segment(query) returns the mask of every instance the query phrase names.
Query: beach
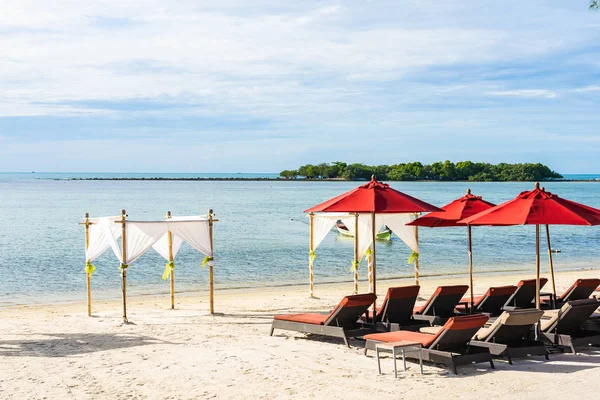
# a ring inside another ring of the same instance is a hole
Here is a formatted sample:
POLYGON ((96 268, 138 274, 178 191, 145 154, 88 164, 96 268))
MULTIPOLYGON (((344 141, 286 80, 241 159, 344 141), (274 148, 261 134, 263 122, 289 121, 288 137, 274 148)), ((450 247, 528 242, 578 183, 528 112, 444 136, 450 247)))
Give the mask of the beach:
MULTIPOLYGON (((409 362, 408 372, 399 371, 399 377, 395 380, 390 357, 382 358, 382 375, 378 375, 375 354, 363 355, 364 342, 357 339, 351 340, 351 348, 345 347, 340 339, 309 337, 301 333, 278 331, 270 338, 269 331, 273 315, 300 312, 327 312, 352 290, 352 282, 315 285, 315 298, 309 298, 307 285, 216 291, 215 316, 209 315, 206 287, 197 292, 176 293, 176 310, 169 310, 169 294, 157 296, 133 296, 128 298, 129 325, 122 324, 120 298, 93 302, 93 317, 87 317, 85 302, 6 306, 0 312, 0 398, 5 399, 287 399, 354 399, 375 398, 464 399, 495 398, 499 399, 596 398, 600 371, 600 351, 592 349, 573 354, 550 354, 550 362, 538 357, 516 360, 512 366, 505 361, 495 361, 495 371, 485 364, 459 368, 457 377, 445 368, 426 363, 424 376, 419 375, 418 363, 409 362)), ((483 294, 489 286, 515 284, 521 279, 535 278, 533 273, 475 276, 475 294, 483 294)), ((450 278, 434 277, 421 279, 420 304, 440 285, 468 283, 465 275, 450 278)), ((557 292, 561 293, 577 279, 599 277, 600 269, 557 272, 557 292)), ((377 288, 381 300, 387 287, 414 284, 414 279, 379 280, 377 288)), ((367 282, 361 282, 361 291, 367 291, 367 282)), ((549 281, 543 291, 551 290, 549 281)))

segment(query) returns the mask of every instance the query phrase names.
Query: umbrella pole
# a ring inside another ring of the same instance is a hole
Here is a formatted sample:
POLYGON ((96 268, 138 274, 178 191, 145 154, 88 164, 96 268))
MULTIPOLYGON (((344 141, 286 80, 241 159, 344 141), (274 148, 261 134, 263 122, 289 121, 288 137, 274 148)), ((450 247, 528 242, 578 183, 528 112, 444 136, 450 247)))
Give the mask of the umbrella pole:
POLYGON ((354 246, 354 261, 353 265, 354 269, 354 290, 353 294, 358 294, 358 285, 359 285, 358 281, 359 277, 358 272, 359 254, 358 229, 359 225, 358 221, 359 219, 359 215, 357 212, 355 215, 355 223, 354 246))
POLYGON ((127 316, 126 299, 127 267, 125 267, 127 260, 127 249, 126 226, 126 210, 122 210, 121 216, 122 232, 122 267, 121 271, 122 277, 122 290, 123 312, 123 321, 126 325, 128 322, 127 316))
MULTIPOLYGON (((415 271, 415 284, 418 285, 419 285, 419 259, 418 256, 415 260, 415 265, 414 263, 415 271)), ((414 228, 415 236, 415 240, 418 248, 418 226, 415 226, 414 228)), ((419 214, 415 214, 415 218, 417 215, 419 214)))
MULTIPOLYGON (((375 212, 372 212, 372 244, 373 248, 372 255, 372 266, 373 264, 372 271, 373 280, 372 289, 372 293, 376 294, 376 221, 375 212)), ((376 321, 376 299, 373 304, 373 321, 376 321)))
MULTIPOLYGON (((170 269, 170 291, 171 309, 175 309, 174 280, 174 269, 170 269)), ((173 252, 173 239, 172 232, 168 230, 168 249, 169 263, 173 263, 174 259, 173 252)), ((167 218, 171 220, 171 212, 167 210, 167 218)))
POLYGON ((540 310, 540 253, 540 227, 538 223, 536 226, 536 295, 535 299, 536 303, 536 308, 540 310))
MULTIPOLYGON (((214 270, 213 265, 212 261, 209 265, 209 311, 212 316, 214 313, 214 270)), ((210 241, 210 251, 213 255, 213 210, 209 208, 208 213, 209 239, 210 241)))
POLYGON ((472 313, 474 305, 473 280, 473 269, 472 246, 472 227, 468 224, 468 246, 469 268, 469 275, 470 297, 470 313, 472 313))
MULTIPOLYGON (((91 301, 91 276, 89 272, 86 272, 86 278, 87 300, 87 314, 90 318, 92 312, 91 301)), ((89 214, 86 212, 84 216, 85 220, 85 249, 87 253, 89 246, 89 235, 90 235, 89 231, 90 227, 89 218, 89 214)), ((90 260, 86 258, 86 264, 90 262, 90 260)))
POLYGON ((556 294, 555 279, 553 265, 553 260, 551 248, 551 242, 549 230, 549 226, 547 224, 546 226, 546 230, 547 242, 548 250, 549 264, 552 283, 552 287, 553 299, 557 299, 556 298, 556 294))
POLYGON ((310 213, 309 216, 309 295, 311 298, 314 297, 314 283, 313 266, 314 260, 313 262, 314 244, 314 235, 313 231, 314 227, 314 213, 310 213))

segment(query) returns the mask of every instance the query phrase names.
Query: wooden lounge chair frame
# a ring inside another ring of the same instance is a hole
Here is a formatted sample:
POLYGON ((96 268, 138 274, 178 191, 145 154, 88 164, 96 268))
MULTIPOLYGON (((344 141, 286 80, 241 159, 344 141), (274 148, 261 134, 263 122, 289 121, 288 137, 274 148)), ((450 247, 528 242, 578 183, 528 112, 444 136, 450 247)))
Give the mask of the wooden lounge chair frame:
POLYGON ((423 306, 419 307, 419 311, 415 311, 412 317, 416 320, 423 320, 428 322, 432 325, 436 324, 441 325, 445 323, 447 319, 456 315, 455 310, 456 307, 469 288, 467 285, 452 285, 448 286, 439 286, 423 306))
MULTIPOLYGON (((488 348, 467 345, 470 339, 484 324, 488 318, 482 314, 465 316, 451 317, 437 334, 435 340, 429 345, 421 349, 422 360, 444 365, 451 368, 453 374, 458 374, 457 368, 460 366, 489 362, 491 369, 495 368, 491 354, 488 348), (467 321, 464 319, 476 319, 480 319, 480 325, 472 328, 459 330, 449 329, 455 321, 467 321), (456 343, 461 344, 455 347, 456 343)), ((380 340, 375 339, 377 335, 370 335, 375 338, 365 337, 366 341, 364 350, 364 354, 367 355, 368 350, 374 350, 376 345, 380 340)), ((418 359, 418 355, 412 352, 405 355, 410 358, 418 359)), ((379 335, 385 335, 388 333, 381 333, 379 335)))
MULTIPOLYGON (((465 312, 474 313, 484 313, 493 316, 497 316, 501 314, 503 307, 511 296, 513 295, 517 288, 516 286, 501 286, 497 287, 490 287, 483 296, 477 297, 473 306, 473 310, 469 309, 469 306, 465 307, 465 312)), ((460 303, 464 303, 466 299, 462 299, 460 303)))
POLYGON ((513 358, 519 358, 537 355, 544 356, 548 360, 548 351, 542 341, 537 341, 531 338, 532 330, 535 323, 539 322, 542 312, 536 309, 524 309, 518 310, 506 311, 499 317, 494 322, 485 333, 485 338, 479 339, 476 337, 483 332, 477 333, 470 343, 471 346, 484 347, 488 348, 492 355, 499 358, 506 358, 511 366, 513 358), (528 320, 522 324, 507 324, 511 317, 518 317, 519 314, 528 320))
POLYGON ((358 322, 361 315, 367 312, 368 308, 372 305, 376 298, 375 294, 364 294, 360 295, 346 296, 328 315, 312 314, 298 314, 278 316, 274 317, 270 332, 272 337, 275 329, 294 331, 312 334, 341 338, 346 346, 350 347, 348 338, 362 336, 366 334, 376 332, 374 325, 358 322), (291 320, 279 319, 276 318, 292 318, 300 315, 314 317, 320 317, 321 323, 300 322, 291 320))
POLYGON ((572 301, 588 299, 593 293, 600 284, 600 279, 591 278, 587 279, 579 279, 572 284, 563 294, 556 299, 556 303, 557 307, 561 306, 568 301, 572 301))
MULTIPOLYGON (((503 308, 507 310, 519 308, 534 308, 535 306, 534 302, 536 290, 536 279, 529 279, 527 280, 522 280, 517 284, 517 288, 510 298, 508 299, 503 308)), ((546 278, 540 278, 540 290, 547 283, 548 279, 546 278)))
POLYGON ((544 339, 551 344, 559 347, 569 349, 574 355, 578 347, 600 346, 600 331, 586 329, 583 327, 594 312, 600 305, 600 300, 594 299, 589 299, 569 301, 559 310, 553 310, 557 315, 548 322, 550 325, 544 327, 544 323, 542 320, 542 334, 544 339))
POLYGON ((413 318, 413 311, 420 287, 417 285, 397 287, 389 287, 386 295, 376 316, 376 326, 379 331, 396 331, 402 329, 417 329, 422 326, 429 325, 429 321, 417 320, 413 318))

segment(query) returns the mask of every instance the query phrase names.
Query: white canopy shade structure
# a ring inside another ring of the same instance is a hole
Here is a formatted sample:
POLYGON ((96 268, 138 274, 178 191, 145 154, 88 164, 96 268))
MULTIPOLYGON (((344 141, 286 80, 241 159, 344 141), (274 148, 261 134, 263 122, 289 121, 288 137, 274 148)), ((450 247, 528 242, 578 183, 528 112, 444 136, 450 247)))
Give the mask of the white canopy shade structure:
POLYGON ((123 304, 123 320, 127 323, 126 304, 126 286, 127 268, 149 249, 153 248, 164 258, 168 261, 163 275, 163 279, 171 278, 171 308, 174 308, 174 259, 184 241, 192 247, 205 255, 202 266, 209 265, 209 279, 210 313, 214 315, 214 296, 213 273, 214 260, 213 249, 213 222, 219 221, 213 218, 213 214, 211 209, 206 216, 172 217, 168 211, 167 220, 157 221, 128 221, 126 213, 123 209, 120 217, 90 218, 86 213, 84 224, 86 228, 86 265, 88 301, 88 315, 91 315, 91 276, 96 268, 91 263, 110 247, 119 261, 122 280, 123 304))
POLYGON ((371 213, 323 213, 312 213, 308 215, 310 223, 309 277, 310 288, 309 293, 312 298, 314 294, 314 278, 313 269, 316 256, 315 251, 338 220, 342 221, 354 237, 354 258, 353 262, 354 272, 354 293, 358 293, 358 265, 361 259, 366 256, 369 260, 369 282, 372 287, 371 261, 370 257, 373 240, 373 229, 377 232, 385 225, 406 244, 411 248, 414 254, 419 254, 417 232, 415 227, 405 225, 413 219, 414 213, 384 213, 375 215, 375 225, 373 225, 371 213))

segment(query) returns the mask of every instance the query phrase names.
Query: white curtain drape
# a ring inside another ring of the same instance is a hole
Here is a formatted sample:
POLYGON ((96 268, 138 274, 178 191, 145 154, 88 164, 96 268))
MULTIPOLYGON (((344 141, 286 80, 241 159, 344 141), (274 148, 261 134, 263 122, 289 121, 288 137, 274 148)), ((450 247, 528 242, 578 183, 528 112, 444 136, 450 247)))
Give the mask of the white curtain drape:
POLYGON ((194 248, 209 257, 208 265, 214 265, 213 259, 213 251, 210 243, 209 220, 199 218, 195 220, 173 220, 168 222, 168 228, 175 236, 180 238, 194 248))
POLYGON ((411 226, 406 226, 406 224, 412 220, 412 214, 406 213, 400 214, 380 214, 382 217, 382 222, 408 246, 416 253, 419 253, 417 239, 415 235, 415 228, 411 226))
POLYGON ((336 214, 330 213, 328 214, 314 214, 313 219, 313 250, 316 250, 326 236, 331 230, 338 220, 342 220, 348 227, 348 222, 347 220, 349 216, 348 214, 336 214))
POLYGON ((160 222, 140 222, 128 221, 126 225, 127 229, 126 248, 127 258, 124 262, 125 264, 129 264, 135 261, 159 240, 167 231, 167 224, 160 222))
MULTIPOLYGON (((156 252, 168 261, 169 261, 168 233, 162 236, 152 247, 156 252)), ((172 248, 173 258, 175 258, 183 242, 183 240, 178 236, 172 234, 172 248)))
POLYGON ((110 238, 115 236, 118 238, 121 234, 121 225, 115 223, 114 221, 120 220, 120 215, 115 217, 90 218, 89 235, 88 247, 86 251, 86 261, 92 262, 105 252, 110 246, 111 242, 110 238))

